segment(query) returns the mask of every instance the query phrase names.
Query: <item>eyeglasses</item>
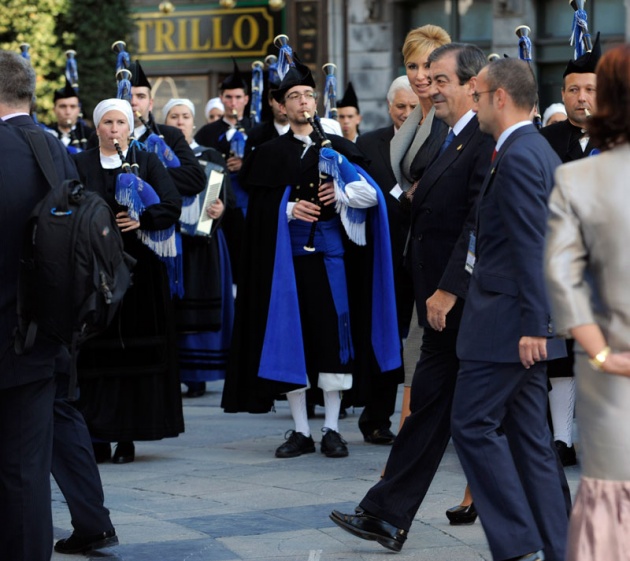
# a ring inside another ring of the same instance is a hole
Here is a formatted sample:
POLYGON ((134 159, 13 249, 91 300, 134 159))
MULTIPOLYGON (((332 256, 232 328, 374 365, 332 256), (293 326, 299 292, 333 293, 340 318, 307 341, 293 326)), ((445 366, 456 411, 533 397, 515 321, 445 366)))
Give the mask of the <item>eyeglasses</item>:
POLYGON ((300 100, 303 96, 307 101, 313 99, 317 99, 317 94, 313 91, 308 91, 301 93, 297 92, 293 92, 285 97, 286 100, 295 101, 300 100))
POLYGON ((482 94, 487 93, 494 93, 497 89, 493 89, 491 90, 479 92, 475 91, 472 94, 472 98, 475 103, 478 103, 482 94))

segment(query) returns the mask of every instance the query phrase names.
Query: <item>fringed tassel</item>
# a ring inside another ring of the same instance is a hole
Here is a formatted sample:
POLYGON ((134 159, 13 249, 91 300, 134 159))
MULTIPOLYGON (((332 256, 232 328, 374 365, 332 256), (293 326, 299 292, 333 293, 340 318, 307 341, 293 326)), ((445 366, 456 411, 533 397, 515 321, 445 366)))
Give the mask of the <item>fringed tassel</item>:
POLYGON ((532 62, 531 55, 526 59, 526 53, 532 53, 532 46, 531 41, 528 36, 522 36, 519 40, 520 59, 530 63, 532 62))
POLYGON ((575 10, 573 21, 571 37, 570 41, 570 45, 574 47, 574 57, 576 60, 585 53, 583 39, 585 35, 588 35, 587 21, 588 17, 586 11, 582 9, 575 10))
POLYGON ((173 225, 169 228, 161 230, 139 230, 140 240, 159 257, 175 257, 177 254, 177 250, 175 236, 175 229, 173 225))
POLYGON ((182 166, 178 158, 170 147, 166 143, 164 139, 153 133, 149 135, 146 141, 146 150, 155 153, 166 168, 176 168, 182 166))
POLYGON ((347 364, 350 360, 354 358, 354 353, 351 334, 349 313, 344 311, 338 318, 339 341, 340 345, 340 360, 342 364, 347 364))
POLYGON ((160 259, 165 263, 169 282, 169 288, 171 297, 183 298, 184 294, 184 277, 183 264, 182 243, 181 234, 177 233, 175 235, 175 240, 177 251, 177 255, 174 257, 168 257, 160 259))
POLYGON ((131 83, 128 79, 124 78, 118 81, 117 92, 117 98, 129 101, 131 100, 131 83))
POLYGON ((247 137, 243 132, 237 130, 232 137, 230 144, 230 149, 233 154, 237 157, 242 159, 244 157, 245 145, 247 137))
POLYGON ((342 203, 340 212, 339 213, 342 224, 346 233, 351 241, 360 246, 365 246, 367 242, 366 239, 366 227, 365 222, 367 215, 367 209, 358 209, 350 207, 342 203), (358 219, 360 213, 363 219, 358 219))
POLYGON ((132 219, 138 221, 141 214, 145 207, 140 198, 137 189, 131 188, 128 182, 133 180, 134 176, 126 173, 123 173, 118 175, 116 183, 115 198, 119 204, 127 208, 127 212, 132 219))
POLYGON ((180 216, 180 223, 189 226, 196 225, 200 217, 200 199, 199 194, 195 196, 182 196, 182 208, 180 216))
POLYGON ((287 44, 285 44, 280 47, 277 64, 277 73, 281 81, 284 78, 289 69, 293 65, 289 62, 293 60, 293 55, 292 48, 287 44))

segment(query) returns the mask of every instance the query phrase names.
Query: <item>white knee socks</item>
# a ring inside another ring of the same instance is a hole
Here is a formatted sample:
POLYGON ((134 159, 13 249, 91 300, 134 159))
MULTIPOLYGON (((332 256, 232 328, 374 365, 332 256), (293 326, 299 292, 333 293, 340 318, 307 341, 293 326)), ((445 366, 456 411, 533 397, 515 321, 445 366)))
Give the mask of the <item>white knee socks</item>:
POLYGON ((286 394, 291 413, 295 424, 295 431, 303 434, 307 437, 311 435, 307 414, 305 389, 291 392, 286 394))
POLYGON ((339 433, 338 421, 341 405, 341 396, 339 390, 334 390, 332 391, 324 391, 323 394, 324 398, 325 414, 324 427, 339 433))

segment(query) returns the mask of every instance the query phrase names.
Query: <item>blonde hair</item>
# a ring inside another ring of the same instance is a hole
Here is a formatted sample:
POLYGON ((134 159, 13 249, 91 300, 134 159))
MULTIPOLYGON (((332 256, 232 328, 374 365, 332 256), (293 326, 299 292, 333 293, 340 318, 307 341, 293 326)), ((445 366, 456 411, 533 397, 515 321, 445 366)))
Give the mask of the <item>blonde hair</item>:
POLYGON ((428 54, 437 48, 443 45, 451 42, 451 36, 442 28, 433 24, 428 24, 411 30, 407 35, 402 50, 403 57, 405 65, 410 58, 414 57, 420 52, 425 52, 428 54))

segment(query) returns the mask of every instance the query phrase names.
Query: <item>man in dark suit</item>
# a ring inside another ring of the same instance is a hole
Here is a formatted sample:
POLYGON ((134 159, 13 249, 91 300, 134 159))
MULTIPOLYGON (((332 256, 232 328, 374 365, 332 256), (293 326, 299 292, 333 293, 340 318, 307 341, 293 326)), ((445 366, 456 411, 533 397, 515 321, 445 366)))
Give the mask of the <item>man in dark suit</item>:
POLYGON ((433 100, 437 117, 447 123, 451 129, 438 156, 425 171, 414 194, 409 248, 419 322, 425 327, 420 356, 412 385, 411 412, 395 440, 382 479, 371 489, 360 503, 360 512, 345 514, 335 511, 330 515, 333 521, 347 531, 363 539, 373 540, 393 551, 401 550, 414 517, 431 483, 449 441, 451 405, 459 363, 456 355, 455 344, 469 276, 465 269, 469 232, 474 218, 472 208, 489 165, 494 143, 491 137, 481 132, 472 109, 472 92, 475 88, 475 76, 486 63, 485 54, 475 46, 452 43, 436 49, 429 57, 433 100))
MULTIPOLYGON (((390 154, 390 142, 396 132, 419 102, 411 87, 407 76, 400 76, 392 82, 387 95, 388 110, 393 124, 361 135, 357 139, 356 145, 370 161, 367 170, 382 190, 386 202, 390 231, 399 333, 401 340, 406 337, 411 319, 413 303, 413 286, 410 273, 404 264, 404 251, 410 223, 409 205, 404 206, 389 193, 397 183, 391 167, 390 154)), ((359 419, 359 427, 367 443, 390 445, 396 436, 390 431, 391 423, 390 418, 394 413, 398 383, 394 377, 377 376, 372 382, 368 399, 359 419)))
POLYGON ((481 129, 497 139, 496 156, 479 195, 474 231, 470 232, 469 255, 466 265, 472 274, 456 347, 460 365, 453 404, 452 423, 453 439, 467 478, 495 560, 560 561, 565 559, 568 519, 563 491, 564 471, 558 467, 546 416, 547 406, 546 361, 566 355, 564 342, 553 338, 553 328, 543 272, 548 197, 554 184, 553 173, 561 161, 531 123, 531 113, 537 98, 536 81, 528 65, 518 59, 499 59, 480 72, 473 97, 481 129))
POLYGON ((66 78, 65 87, 55 90, 53 98, 53 110, 56 117, 57 121, 49 126, 49 131, 55 133, 56 135, 68 149, 70 153, 86 149, 88 141, 93 133, 93 129, 86 124, 81 115, 81 105, 77 91, 72 86, 66 78))
MULTIPOLYGON (((17 324, 17 285, 22 239, 27 220, 36 203, 48 192, 49 186, 25 137, 18 128, 5 122, 9 118, 13 120, 26 119, 33 123, 29 111, 35 88, 35 73, 27 61, 15 53, 0 50, 0 189, 3 195, 3 203, 0 208, 0 238, 3 242, 0 275, 0 558, 15 561, 49 561, 52 551, 52 523, 50 481, 53 441, 53 406, 55 395, 54 375, 56 358, 63 349, 39 332, 30 354, 17 355, 14 349, 14 330, 17 324)), ((52 136, 37 128, 50 149, 59 179, 77 178, 77 173, 62 144, 52 136)))

